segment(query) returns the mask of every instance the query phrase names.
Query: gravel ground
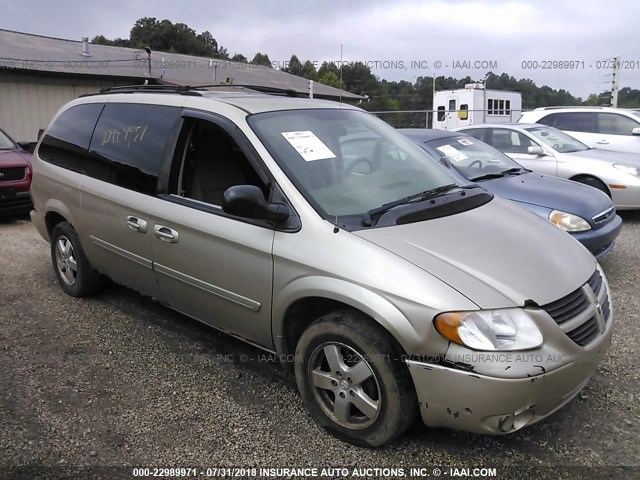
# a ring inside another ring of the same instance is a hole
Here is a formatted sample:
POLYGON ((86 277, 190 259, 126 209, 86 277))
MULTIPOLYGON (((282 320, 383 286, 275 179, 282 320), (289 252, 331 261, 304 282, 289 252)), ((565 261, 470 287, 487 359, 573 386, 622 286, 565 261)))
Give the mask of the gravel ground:
MULTIPOLYGON (((262 352, 172 311, 125 288, 109 285, 97 296, 81 300, 64 295, 55 280, 47 246, 26 218, 0 220, 0 477, 26 476, 52 466, 51 477, 62 477, 70 466, 70 476, 87 476, 90 471, 72 470, 78 466, 204 466, 355 467, 440 466, 451 477, 455 468, 498 467, 498 479, 507 477, 508 467, 541 466, 639 466, 640 451, 640 350, 639 346, 640 212, 624 214, 624 227, 615 249, 601 262, 612 287, 617 324, 610 352, 585 390, 564 409, 544 421, 506 437, 491 437, 417 426, 393 444, 376 451, 355 447, 334 439, 314 424, 304 409, 291 374, 264 358, 262 352), (32 465, 34 471, 15 470, 16 465, 32 465)), ((518 478, 543 478, 548 470, 535 468, 518 472, 518 478)), ((101 470, 104 477, 131 476, 131 468, 101 470)), ((576 468, 561 475, 581 477, 588 470, 576 468)), ((638 468, 616 473, 618 477, 640 473, 638 468)))

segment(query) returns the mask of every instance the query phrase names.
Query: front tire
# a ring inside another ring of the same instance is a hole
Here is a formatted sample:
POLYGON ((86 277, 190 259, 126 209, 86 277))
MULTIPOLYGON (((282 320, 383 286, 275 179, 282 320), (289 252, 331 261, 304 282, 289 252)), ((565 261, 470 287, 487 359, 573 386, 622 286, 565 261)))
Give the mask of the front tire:
POLYGON ((387 443, 401 434, 414 422, 418 412, 416 395, 410 375, 400 356, 400 349, 384 329, 359 312, 352 310, 342 310, 327 314, 310 325, 301 337, 296 348, 295 363, 296 382, 306 407, 316 422, 337 437, 354 444, 369 447, 377 447, 387 443))
POLYGON ((608 195, 611 199, 611 193, 607 187, 602 181, 595 177, 591 176, 581 176, 573 178, 573 180, 579 182, 597 189, 608 195))
POLYGON ((51 234, 51 255, 54 272, 58 281, 65 292, 70 295, 80 297, 93 293, 100 287, 100 276, 90 265, 83 250, 76 232, 68 222, 61 222, 56 225, 51 234))

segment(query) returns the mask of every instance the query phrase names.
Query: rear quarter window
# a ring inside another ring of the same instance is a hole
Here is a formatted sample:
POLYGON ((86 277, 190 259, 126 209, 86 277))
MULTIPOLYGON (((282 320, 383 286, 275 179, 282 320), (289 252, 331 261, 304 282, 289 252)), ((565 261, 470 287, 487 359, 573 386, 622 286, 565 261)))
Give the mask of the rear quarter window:
POLYGON ((180 110, 175 107, 118 103, 106 104, 97 124, 89 148, 90 157, 87 166, 87 174, 98 179, 145 194, 155 194, 160 170, 165 159, 165 149, 169 139, 174 137, 177 130, 176 122, 180 119, 180 110))
POLYGON ((465 129, 462 133, 469 135, 481 141, 485 141, 485 137, 486 129, 476 128, 472 129, 465 129))
POLYGON ((78 105, 70 108, 61 113, 49 128, 39 147, 38 154, 41 159, 56 165, 84 174, 86 170, 86 156, 96 122, 105 104, 100 103, 78 105))
POLYGON ((619 114, 611 113, 600 113, 597 115, 598 121, 598 132, 602 134, 623 135, 631 135, 634 128, 640 127, 640 123, 636 122, 632 119, 619 114))

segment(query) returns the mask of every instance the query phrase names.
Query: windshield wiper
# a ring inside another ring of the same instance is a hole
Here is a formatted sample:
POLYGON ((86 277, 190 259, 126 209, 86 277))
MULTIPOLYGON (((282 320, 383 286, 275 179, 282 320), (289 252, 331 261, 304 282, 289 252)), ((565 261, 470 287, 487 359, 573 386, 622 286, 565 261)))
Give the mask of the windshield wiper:
POLYGON ((368 211, 363 214, 362 223, 365 226, 373 226, 373 217, 381 214, 397 206, 426 200, 446 193, 454 189, 461 189, 478 188, 477 186, 469 185, 461 186, 454 183, 438 187, 415 194, 381 205, 368 211))
POLYGON ((490 173, 486 174, 476 177, 469 179, 472 181, 478 181, 487 179, 500 178, 504 177, 506 175, 520 174, 521 173, 529 172, 532 170, 525 169, 521 167, 514 167, 500 172, 490 173))

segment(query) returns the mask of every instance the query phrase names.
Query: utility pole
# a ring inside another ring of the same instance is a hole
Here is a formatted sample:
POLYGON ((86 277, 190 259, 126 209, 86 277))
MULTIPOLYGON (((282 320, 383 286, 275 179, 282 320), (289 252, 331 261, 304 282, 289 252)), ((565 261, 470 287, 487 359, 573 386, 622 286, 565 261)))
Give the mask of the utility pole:
MULTIPOLYGON (((435 100, 436 86, 436 77, 435 72, 434 72, 432 84, 432 110, 431 115, 432 113, 431 124, 431 129, 435 128, 436 114, 435 100)), ((426 114, 427 118, 426 119, 426 127, 427 129, 429 124, 428 119, 428 111, 426 114)))
POLYGON ((620 55, 613 57, 612 89, 611 87, 611 106, 615 108, 618 102, 619 76, 620 72, 620 55))

